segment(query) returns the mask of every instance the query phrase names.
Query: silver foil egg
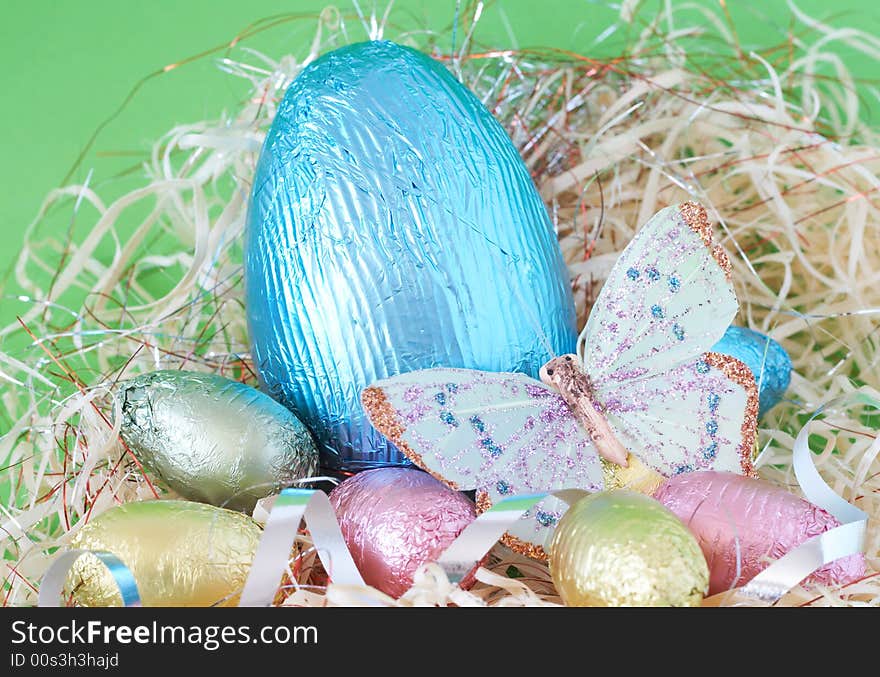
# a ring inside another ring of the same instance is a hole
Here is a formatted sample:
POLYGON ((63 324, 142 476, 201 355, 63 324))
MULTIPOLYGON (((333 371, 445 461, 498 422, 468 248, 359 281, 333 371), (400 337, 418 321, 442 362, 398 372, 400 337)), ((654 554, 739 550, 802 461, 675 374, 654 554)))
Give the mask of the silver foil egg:
POLYGON ((291 412, 261 392, 249 386, 217 375, 185 371, 162 370, 142 375, 121 384, 118 396, 121 415, 121 437, 147 469, 180 495, 191 500, 242 511, 251 511, 257 500, 276 492, 293 481, 313 475, 317 467, 317 450, 309 432, 291 412))

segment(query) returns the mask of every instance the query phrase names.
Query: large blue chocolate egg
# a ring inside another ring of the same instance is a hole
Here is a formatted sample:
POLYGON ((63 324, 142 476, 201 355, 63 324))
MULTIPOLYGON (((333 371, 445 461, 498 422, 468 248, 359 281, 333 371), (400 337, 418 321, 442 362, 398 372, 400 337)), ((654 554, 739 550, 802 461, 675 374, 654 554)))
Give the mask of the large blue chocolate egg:
POLYGON ((404 457, 366 422, 358 399, 362 389, 374 381, 402 372, 440 366, 523 372, 534 376, 550 356, 574 351, 576 334, 569 282, 551 222, 527 170, 505 131, 486 109, 442 64, 419 52, 388 42, 354 44, 327 54, 304 69, 288 89, 264 145, 255 176, 248 218, 246 261, 247 304, 253 355, 264 388, 308 425, 320 443, 323 467, 353 470, 405 462, 404 457))
POLYGON ((736 326, 730 326, 722 338, 713 346, 712 351, 729 355, 738 359, 745 363, 753 373, 759 390, 759 415, 763 415, 781 400, 789 386, 792 368, 791 359, 783 347, 776 341, 756 331, 736 326))

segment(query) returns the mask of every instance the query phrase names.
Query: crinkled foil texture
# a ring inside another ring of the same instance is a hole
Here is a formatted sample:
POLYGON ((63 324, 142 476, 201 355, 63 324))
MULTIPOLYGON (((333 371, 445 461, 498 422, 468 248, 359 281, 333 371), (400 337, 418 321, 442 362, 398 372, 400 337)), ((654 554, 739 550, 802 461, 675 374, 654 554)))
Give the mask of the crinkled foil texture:
POLYGON ((573 606, 699 606, 708 585, 707 565, 696 541, 676 516, 650 497, 626 489, 596 493, 579 500, 562 517, 550 542, 550 570, 556 588, 566 605, 573 606))
POLYGON ((522 372, 535 376, 550 354, 573 352, 576 338, 573 304, 567 274, 550 220, 526 168, 504 130, 479 101, 438 62, 421 53, 386 41, 350 45, 329 53, 304 69, 287 91, 261 152, 249 207, 246 258, 247 309, 254 358, 264 390, 298 414, 318 438, 324 467, 354 471, 382 465, 407 463, 404 456, 368 425, 359 402, 360 391, 372 382, 399 373, 439 366, 522 372))
MULTIPOLYGON (((113 508, 93 519, 73 536, 70 548, 111 551, 132 571, 144 606, 235 606, 246 579, 262 532, 253 520, 240 513, 187 501, 164 500, 128 503, 113 508)), ((122 600, 112 576, 96 558, 86 555, 77 560, 69 576, 67 591, 78 605, 93 607, 121 606, 122 600)))
POLYGON ((754 330, 737 326, 730 326, 722 338, 713 346, 712 351, 733 356, 746 364, 752 372, 759 387, 759 416, 763 415, 783 398, 790 382, 792 367, 791 359, 783 347, 776 341, 754 330))
MULTIPOLYGON (((710 568, 710 593, 715 594, 747 583, 771 563, 808 539, 840 525, 832 515, 783 489, 763 481, 729 473, 706 472, 676 475, 658 488, 655 497, 678 516, 696 536, 710 568), (737 549, 740 553, 740 570, 738 576, 737 549)), ((863 555, 852 555, 829 564, 816 572, 810 580, 826 584, 843 584, 861 577, 866 572, 863 555)))
MULTIPOLYGON (((396 598, 411 588, 415 571, 423 564, 435 561, 476 516, 474 503, 462 494, 448 488, 426 473, 411 468, 382 468, 363 472, 348 479, 333 490, 330 497, 345 540, 366 583, 396 598)), ((461 584, 465 588, 474 581, 466 579, 461 584)))
POLYGON ((118 394, 122 413, 121 432, 122 438, 148 470, 185 498, 242 511, 250 512, 258 499, 275 493, 295 480, 312 476, 317 468, 317 449, 307 429, 289 410, 255 388, 212 374, 169 370, 149 373, 123 383, 118 394))

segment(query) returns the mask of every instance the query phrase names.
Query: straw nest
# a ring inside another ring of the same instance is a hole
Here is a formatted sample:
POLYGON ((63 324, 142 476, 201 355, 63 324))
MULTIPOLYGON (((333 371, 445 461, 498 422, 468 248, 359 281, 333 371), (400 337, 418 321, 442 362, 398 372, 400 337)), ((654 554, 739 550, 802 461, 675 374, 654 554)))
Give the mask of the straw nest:
MULTIPOLYGON (((0 466, 5 467, 0 539, 5 569, 2 593, 6 604, 29 605, 53 554, 89 518, 120 502, 154 498, 153 485, 118 444, 112 397, 117 380, 158 368, 202 369, 253 383, 242 289, 242 232, 250 185, 261 142, 287 86, 304 66, 329 48, 379 35, 426 49, 445 62, 508 128, 547 204, 570 270, 581 323, 619 252, 652 213, 671 203, 695 198, 706 206, 731 259, 741 309, 737 322, 770 335, 787 348, 795 367, 788 398, 760 421, 760 475, 797 491, 790 465, 793 440, 808 414, 837 395, 858 390, 880 398, 880 215, 878 211, 880 145, 860 115, 856 84, 832 49, 846 41, 874 61, 880 54, 880 40, 856 31, 836 31, 796 12, 794 27, 777 48, 744 54, 727 22, 712 13, 675 16, 675 8, 651 17, 632 16, 625 2, 618 22, 634 36, 615 58, 594 59, 560 51, 499 51, 476 44, 476 6, 460 12, 456 44, 428 31, 394 33, 394 10, 378 19, 326 10, 318 17, 314 40, 297 53, 272 57, 242 49, 250 35, 279 23, 277 17, 237 37, 219 65, 252 85, 252 94, 230 115, 177 127, 156 143, 134 189, 114 190, 118 183, 68 185, 48 195, 14 269, 23 294, 19 321, 2 329, 2 400, 9 428, 0 440, 0 466), (60 214, 88 224, 87 235, 66 241, 43 235, 41 225, 60 214)), ((412 591, 396 602, 375 591, 325 588, 304 534, 283 604, 349 604, 353 603, 494 605, 559 603, 546 567, 496 548, 472 592, 450 585, 436 566, 422 570, 412 591)), ((868 528, 868 577, 843 589, 797 589, 784 603, 880 605, 880 464, 872 447, 878 420, 870 410, 851 409, 813 426, 817 467, 835 490, 873 516, 868 528)))

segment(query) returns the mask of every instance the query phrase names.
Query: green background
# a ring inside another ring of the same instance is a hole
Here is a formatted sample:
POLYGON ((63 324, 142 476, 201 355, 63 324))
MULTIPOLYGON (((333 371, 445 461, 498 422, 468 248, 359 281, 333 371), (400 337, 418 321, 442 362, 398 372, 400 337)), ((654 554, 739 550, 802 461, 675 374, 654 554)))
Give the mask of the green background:
MULTIPOLYGON (((96 127, 116 109, 139 79, 172 63, 228 41, 251 22, 280 13, 315 14, 328 3, 324 0, 158 0, 147 2, 102 0, 19 2, 2 0, 0 23, 0 130, 3 154, 0 163, 0 216, 4 240, 0 249, 0 274, 7 271, 21 244, 25 227, 33 218, 47 192, 61 182, 96 127)), ((72 179, 81 181, 92 168, 99 178, 140 163, 156 138, 175 124, 215 117, 223 110, 235 107, 247 91, 243 81, 221 72, 211 56, 146 81, 121 115, 106 127, 72 179)), ((615 12, 602 0, 498 0, 488 7, 476 33, 479 41, 497 46, 555 46, 589 54, 597 52, 591 41, 615 19, 615 12)), ((786 3, 727 0, 740 38, 746 49, 781 43, 792 18, 786 3)), ((854 26, 879 34, 880 18, 877 0, 798 0, 799 8, 836 26, 854 26)), ((397 0, 393 14, 416 25, 449 26, 455 14, 456 0, 397 0)), ((270 30, 248 43, 275 57, 311 40, 315 23, 305 18, 270 30)), ((13 284, 0 284, 0 326, 14 319, 13 284)), ((842 54, 859 77, 875 78, 874 64, 845 49, 842 54)), ((377 5, 382 12, 388 0, 359 0, 365 12, 377 5)), ((649 13, 661 5, 659 0, 643 0, 641 13, 649 13)), ((876 95, 862 88, 869 105, 877 107, 876 95)), ((350 0, 339 0, 335 5, 353 14, 350 0)), ((702 0, 701 5, 718 7, 718 0, 702 0)), ((613 49, 613 41, 599 50, 613 49)), ((52 226, 63 230, 63 221, 52 226)))

